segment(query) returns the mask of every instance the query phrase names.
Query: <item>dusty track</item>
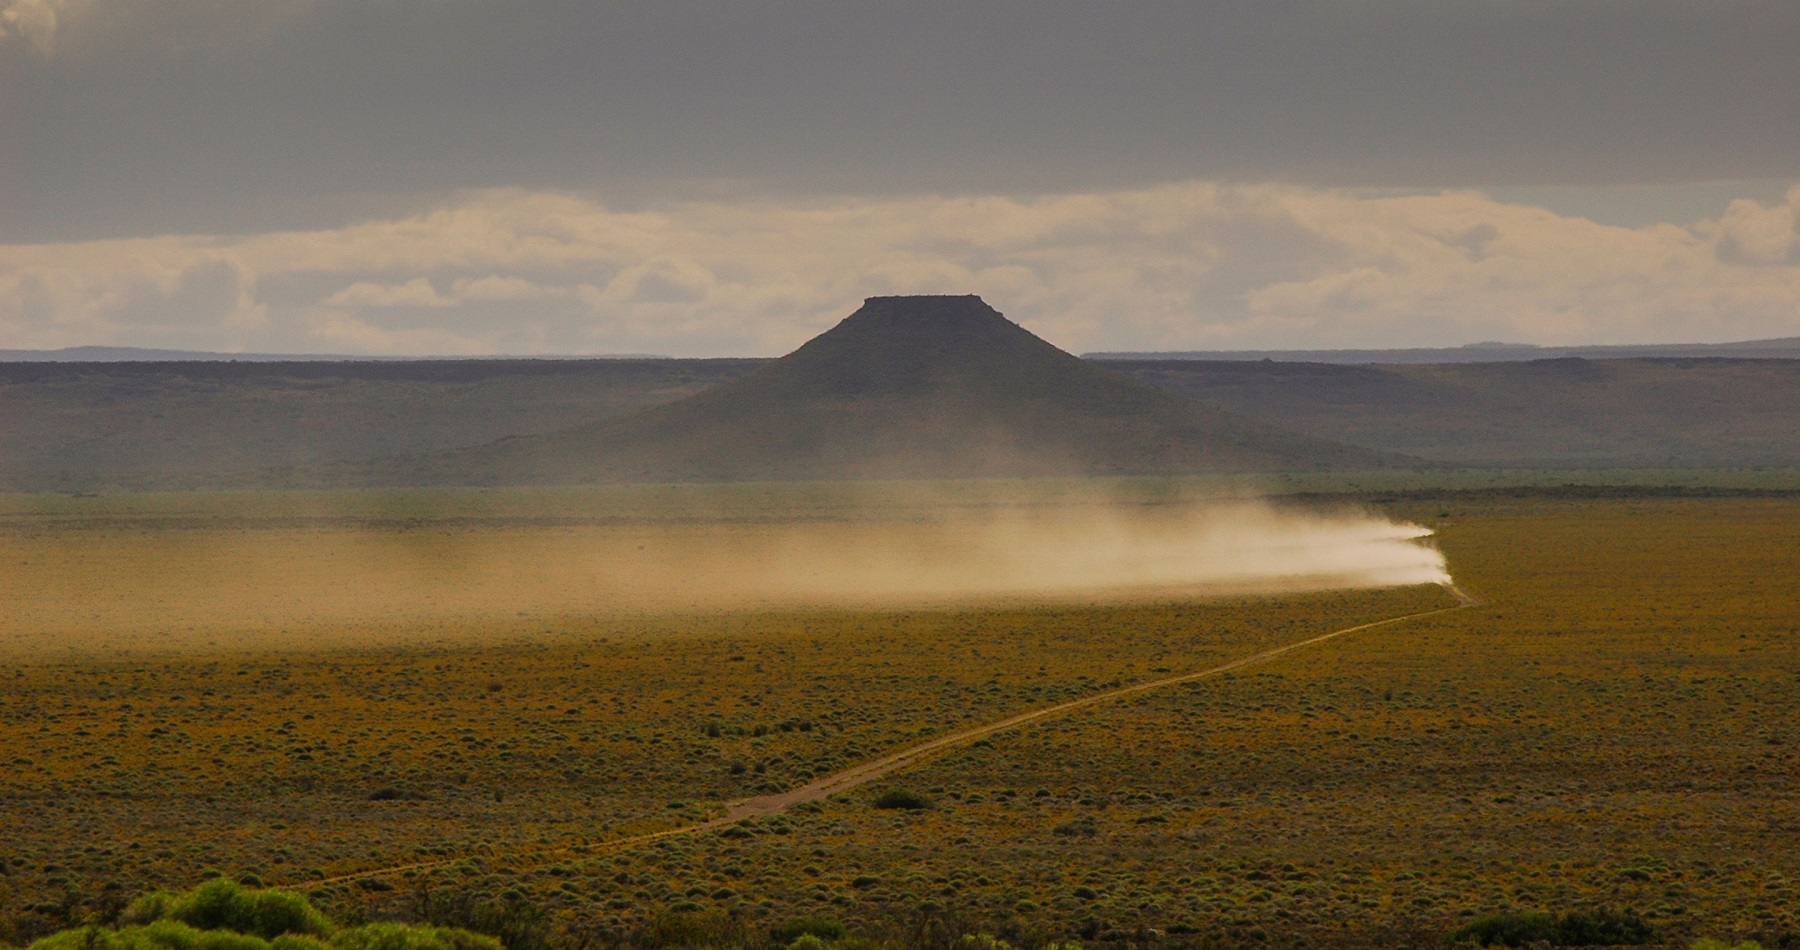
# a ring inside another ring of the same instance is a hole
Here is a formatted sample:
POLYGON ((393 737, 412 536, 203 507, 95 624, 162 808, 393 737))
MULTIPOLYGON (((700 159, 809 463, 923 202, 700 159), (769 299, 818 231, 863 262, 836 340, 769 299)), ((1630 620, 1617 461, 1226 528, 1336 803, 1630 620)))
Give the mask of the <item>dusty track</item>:
MULTIPOLYGON (((1348 635, 1480 605, 1480 601, 1453 584, 1444 586, 1459 601, 1456 605, 1356 625, 1273 648, 1206 669, 1139 683, 1018 714, 1001 720, 942 736, 786 791, 730 803, 722 817, 661 831, 624 837, 582 846, 512 852, 503 856, 538 864, 572 856, 587 858, 628 850, 669 837, 723 829, 747 818, 777 815, 800 803, 820 800, 923 762, 936 755, 1004 731, 1163 688, 1212 677, 1269 663, 1291 652, 1348 635)), ((369 870, 297 883, 312 886, 342 883, 449 866, 464 860, 466 856, 369 870)))

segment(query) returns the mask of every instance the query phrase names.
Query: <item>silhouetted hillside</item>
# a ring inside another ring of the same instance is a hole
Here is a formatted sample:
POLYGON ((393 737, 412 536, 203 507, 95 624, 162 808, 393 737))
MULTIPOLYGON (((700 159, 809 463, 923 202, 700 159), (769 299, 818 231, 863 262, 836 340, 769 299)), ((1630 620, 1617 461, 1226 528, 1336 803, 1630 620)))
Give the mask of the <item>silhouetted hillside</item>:
POLYGON ((1800 466, 1800 361, 1725 359, 1547 360, 1490 364, 1349 366, 1297 362, 1077 361, 982 307, 986 319, 958 321, 943 312, 903 322, 878 312, 857 317, 781 360, 476 360, 380 362, 237 362, 0 363, 0 489, 76 491, 370 481, 685 479, 922 473, 1235 471, 1326 464, 1368 468, 1380 462, 1294 434, 1453 465, 1515 468, 1800 466), (469 449, 479 473, 441 453, 469 449), (414 457, 388 471, 386 459, 414 457))
POLYGON ((751 371, 763 360, 610 360, 581 361, 491 360, 377 362, 238 362, 0 363, 0 488, 87 491, 121 487, 162 488, 212 484, 228 473, 240 473, 440 450, 489 442, 508 436, 551 431, 679 398, 751 371))
POLYGON ((1320 437, 1460 465, 1522 467, 1740 467, 1800 465, 1800 360, 1692 359, 1552 360, 1513 363, 1358 366, 1278 362, 1108 361, 1104 365, 1196 401, 1247 414, 1320 437))
POLYGON ((1084 354, 1084 358, 1102 361, 1156 362, 1177 360, 1220 361, 1260 361, 1322 363, 1354 365, 1518 362, 1568 358, 1595 360, 1666 358, 1800 359, 1800 337, 1781 338, 1708 344, 1668 344, 1545 346, 1496 342, 1468 344, 1460 347, 1308 350, 1250 350, 1150 352, 1100 352, 1084 354))
POLYGON ((976 297, 875 297, 836 327, 750 375, 676 402, 570 430, 367 467, 356 479, 396 484, 953 477, 1283 471, 1380 467, 1404 460, 1307 437, 1183 399, 1071 356, 1008 321, 976 297))

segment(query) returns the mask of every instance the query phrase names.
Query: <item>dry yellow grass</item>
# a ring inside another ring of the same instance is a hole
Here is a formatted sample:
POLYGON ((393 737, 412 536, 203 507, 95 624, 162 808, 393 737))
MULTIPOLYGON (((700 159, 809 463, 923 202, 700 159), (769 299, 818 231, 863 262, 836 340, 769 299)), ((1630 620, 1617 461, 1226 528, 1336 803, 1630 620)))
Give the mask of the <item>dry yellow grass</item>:
POLYGON ((1489 600, 1486 606, 1334 642, 1253 673, 1177 688, 994 738, 890 780, 936 800, 924 812, 873 811, 868 789, 744 829, 589 859, 577 849, 547 865, 510 854, 687 822, 745 794, 784 788, 959 726, 1445 601, 1430 587, 1170 602, 889 610, 799 609, 598 617, 496 616, 443 622, 443 644, 29 661, 6 670, 0 730, 7 768, 0 791, 0 913, 27 930, 150 886, 189 884, 206 865, 287 882, 438 856, 459 858, 447 871, 389 878, 396 891, 331 887, 319 899, 342 914, 405 910, 418 884, 544 906, 561 932, 617 939, 670 908, 768 921, 805 911, 843 917, 877 930, 927 911, 1022 935, 1077 934, 1088 941, 1206 939, 1360 944, 1421 941, 1490 909, 1633 906, 1674 937, 1794 934, 1800 724, 1800 502, 1719 500, 1471 500, 1411 505, 1400 513, 1435 523, 1458 577, 1489 600))

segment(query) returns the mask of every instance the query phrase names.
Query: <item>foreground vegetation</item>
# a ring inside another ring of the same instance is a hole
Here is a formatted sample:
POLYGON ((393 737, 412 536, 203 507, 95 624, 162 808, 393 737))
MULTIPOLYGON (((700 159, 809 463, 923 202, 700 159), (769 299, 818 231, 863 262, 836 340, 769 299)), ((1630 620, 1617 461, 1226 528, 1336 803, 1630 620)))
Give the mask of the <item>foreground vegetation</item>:
POLYGON ((56 933, 32 943, 32 950, 503 950, 499 940, 458 928, 382 923, 339 928, 299 894, 274 890, 252 890, 230 880, 216 879, 183 894, 157 891, 135 902, 120 915, 116 927, 93 924, 56 933))
MULTIPOLYGON (((168 653, 9 662, 0 703, 0 940, 25 945, 73 927, 126 925, 133 896, 219 874, 298 889, 340 930, 389 921, 487 932, 511 947, 785 945, 803 937, 936 947, 985 936, 1014 944, 1366 946, 1557 940, 1589 921, 1639 921, 1635 936, 1680 947, 1700 938, 1791 947, 1800 937, 1800 759, 1799 501, 1777 498, 1500 498, 1475 495, 1392 503, 1397 513, 1433 524, 1457 574, 1487 605, 1337 641, 1254 672, 1180 687, 982 741, 885 782, 779 816, 619 852, 607 840, 714 816, 729 799, 786 788, 958 726, 1445 601, 1435 588, 1160 603, 556 617, 493 615, 434 620, 436 642, 261 653, 240 643, 168 653), (341 874, 427 862, 437 866, 332 883, 341 874)), ((8 535, 9 554, 40 552, 86 529, 37 521, 8 535)), ((177 545, 194 527, 133 527, 177 545)), ((99 552, 88 566, 98 578, 118 568, 99 552)))

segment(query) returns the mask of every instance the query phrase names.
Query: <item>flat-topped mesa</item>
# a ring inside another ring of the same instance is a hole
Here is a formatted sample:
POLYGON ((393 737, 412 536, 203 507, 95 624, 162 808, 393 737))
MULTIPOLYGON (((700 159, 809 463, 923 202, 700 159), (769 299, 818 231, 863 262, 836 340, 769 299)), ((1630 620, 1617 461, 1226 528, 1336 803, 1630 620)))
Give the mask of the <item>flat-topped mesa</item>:
POLYGON ((887 337, 925 337, 936 334, 959 336, 966 334, 1024 332, 976 295, 912 295, 866 297, 862 307, 843 320, 829 333, 857 336, 865 334, 887 337))
POLYGON ((963 315, 974 317, 1002 315, 976 294, 961 295, 904 295, 872 296, 865 299, 862 307, 847 319, 854 319, 860 314, 880 314, 902 316, 963 315))
POLYGON ((975 295, 871 296, 856 312, 794 351, 748 375, 679 401, 577 428, 459 451, 429 462, 453 473, 476 472, 477 483, 1011 477, 1270 471, 1379 466, 1383 460, 1364 452, 1286 432, 1185 400, 1076 358, 1010 321, 975 295))
POLYGON ((985 303, 979 295, 973 294, 914 294, 912 295, 878 295, 865 297, 864 306, 899 302, 916 303, 974 303, 992 311, 992 306, 985 303))
POLYGON ((977 294, 924 294, 920 295, 879 295, 865 298, 862 310, 893 308, 898 307, 919 310, 930 308, 954 308, 958 307, 990 313, 999 314, 977 294))
POLYGON ((785 379, 787 385, 812 385, 837 394, 912 391, 960 377, 971 381, 982 380, 1001 366, 1060 367, 1060 372, 1071 372, 1080 361, 1028 332, 974 295, 871 296, 861 308, 768 369, 765 377, 785 379))

